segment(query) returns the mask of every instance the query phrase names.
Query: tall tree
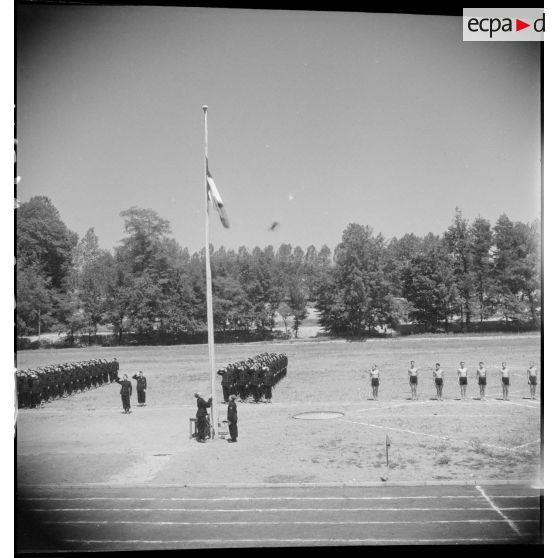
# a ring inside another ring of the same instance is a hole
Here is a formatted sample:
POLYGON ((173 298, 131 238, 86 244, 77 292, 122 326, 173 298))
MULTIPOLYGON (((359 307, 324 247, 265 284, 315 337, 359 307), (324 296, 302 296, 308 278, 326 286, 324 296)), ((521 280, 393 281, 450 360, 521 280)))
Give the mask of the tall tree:
POLYGON ((308 295, 305 286, 300 283, 292 283, 289 289, 289 302, 288 306, 290 307, 293 317, 293 330, 295 334, 295 338, 298 338, 298 332, 301 325, 308 315, 307 305, 308 303, 308 295))
POLYGON ((409 266, 410 260, 423 250, 423 240, 414 234, 410 233, 405 235, 399 239, 395 238, 391 239, 387 244, 384 251, 384 261, 385 259, 384 271, 389 282, 390 286, 390 294, 395 297, 401 297, 403 291, 402 278, 404 269, 409 266))
POLYGON ((403 271, 403 293, 405 297, 414 307, 411 316, 419 322, 434 328, 443 321, 447 332, 449 326, 449 321, 455 310, 458 295, 452 268, 452 259, 444 243, 437 236, 430 234, 425 238, 423 251, 411 258, 410 265, 403 271))
POLYGON ((128 236, 121 241, 120 251, 122 256, 121 261, 127 265, 128 271, 137 276, 149 270, 159 271, 162 263, 167 268, 166 254, 160 250, 164 239, 171 231, 169 221, 162 218, 152 209, 144 209, 133 206, 119 214, 125 221, 124 226, 128 236))
POLYGON ((72 250, 77 242, 77 234, 69 230, 60 218, 60 214, 47 196, 35 196, 18 207, 16 217, 16 255, 20 263, 25 267, 35 263, 38 267, 50 281, 50 285, 56 289, 60 289, 64 279, 70 270, 72 261, 72 250))
POLYGON ((46 277, 43 271, 37 263, 30 264, 26 266, 18 261, 16 268, 16 284, 17 288, 16 303, 16 323, 18 336, 33 335, 49 330, 56 321, 55 317, 56 307, 56 291, 50 287, 50 278, 46 277))
POLYGON ((239 281, 231 277, 217 277, 213 283, 213 303, 214 317, 216 328, 224 333, 228 330, 232 330, 249 331, 252 322, 255 318, 254 306, 239 281))
POLYGON ((475 292, 479 313, 479 317, 481 323, 494 312, 495 292, 494 274, 492 253, 493 241, 493 234, 489 221, 479 216, 472 224, 471 229, 471 271, 473 278, 473 287, 475 292))
POLYGON ((73 268, 68 280, 68 290, 77 295, 77 303, 81 310, 89 334, 96 334, 99 323, 104 323, 108 307, 111 287, 116 281, 116 267, 114 259, 110 252, 100 249, 98 239, 93 228, 90 228, 74 249, 73 254, 73 268))
MULTIPOLYGON (((332 318, 323 314, 338 313, 340 309, 344 324, 352 336, 361 336, 366 330, 370 332, 374 327, 387 322, 389 311, 388 287, 383 270, 382 251, 385 243, 382 235, 374 236, 371 228, 352 223, 344 230, 341 243, 337 246, 334 255, 334 288, 339 296, 332 296, 320 289, 321 297, 319 304, 323 319, 321 323, 328 324, 332 318)), ((323 280, 327 285, 330 281, 324 277, 323 280)))
POLYGON ((461 327, 466 331, 470 325, 472 310, 472 301, 474 289, 474 279, 472 271, 472 244, 471 235, 467 221, 463 218, 462 213, 457 207, 454 218, 452 223, 444 235, 444 242, 446 246, 448 254, 451 260, 455 286, 458 294, 458 300, 461 318, 461 327))
POLYGON ((504 214, 499 217, 494 228, 495 250, 494 258, 496 279, 499 293, 499 307, 506 319, 523 320, 527 317, 533 322, 538 321, 538 308, 540 304, 540 270, 539 247, 539 227, 537 223, 529 225, 519 222, 513 222, 504 214))

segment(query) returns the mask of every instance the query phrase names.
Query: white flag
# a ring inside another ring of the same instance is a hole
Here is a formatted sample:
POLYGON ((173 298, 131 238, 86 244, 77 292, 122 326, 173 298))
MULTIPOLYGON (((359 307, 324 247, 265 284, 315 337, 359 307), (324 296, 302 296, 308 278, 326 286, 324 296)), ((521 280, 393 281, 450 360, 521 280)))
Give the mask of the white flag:
POLYGON ((225 228, 229 228, 230 224, 224 206, 222 199, 218 191, 212 176, 211 175, 207 167, 207 194, 209 199, 213 204, 219 215, 221 222, 225 228))

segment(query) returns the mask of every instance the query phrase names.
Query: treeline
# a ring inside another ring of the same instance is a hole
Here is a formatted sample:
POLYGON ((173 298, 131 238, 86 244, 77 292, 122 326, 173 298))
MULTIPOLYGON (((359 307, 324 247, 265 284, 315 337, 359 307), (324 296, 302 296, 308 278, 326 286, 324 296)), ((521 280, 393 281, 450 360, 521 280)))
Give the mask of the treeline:
MULTIPOLYGON (((216 332, 237 332, 245 338, 270 333, 275 326, 275 315, 281 316, 281 329, 291 323, 295 336, 311 303, 319 309, 321 325, 330 334, 357 336, 371 334, 380 326, 396 327, 412 321, 434 329, 446 326, 457 316, 465 331, 470 323, 496 317, 506 321, 537 324, 540 318, 540 235, 538 222, 523 224, 501 216, 494 227, 482 217, 469 224, 458 210, 452 223, 442 237, 431 234, 421 238, 411 234, 388 241, 365 226, 350 223, 333 254, 327 246, 302 248, 285 244, 275 247, 231 250, 210 248, 213 279, 214 320, 216 332)), ((144 342, 187 334, 195 336, 206 330, 205 249, 191 254, 171 237, 170 223, 152 210, 133 207, 121 212, 126 236, 112 251, 102 250, 92 227, 81 239, 64 224, 50 199, 37 195, 18 208, 16 221, 17 319, 18 337, 52 331, 67 333, 70 343, 77 334, 95 335, 100 325, 109 325, 120 343, 131 335, 144 342)))
POLYGON ((538 221, 528 224, 513 222, 504 214, 499 217, 494 228, 486 219, 479 217, 469 224, 457 208, 453 221, 442 236, 428 234, 422 238, 412 234, 386 241, 381 234, 375 236, 369 227, 351 223, 343 233, 342 241, 335 250, 332 270, 318 288, 317 307, 321 313, 322 326, 333 334, 359 336, 377 330, 378 326, 388 325, 396 329, 402 324, 413 322, 424 325, 426 331, 449 330, 450 322, 459 321, 461 331, 469 331, 473 321, 481 324, 486 320, 496 318, 507 324, 539 326, 541 309, 540 226, 538 221))

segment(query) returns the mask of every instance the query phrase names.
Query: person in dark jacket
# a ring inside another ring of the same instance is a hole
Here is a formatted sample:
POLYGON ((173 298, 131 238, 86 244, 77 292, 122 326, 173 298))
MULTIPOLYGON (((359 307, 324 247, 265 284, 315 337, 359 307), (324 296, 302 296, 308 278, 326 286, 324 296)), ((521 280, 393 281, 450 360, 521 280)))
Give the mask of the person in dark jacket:
POLYGON ((221 383, 223 394, 223 402, 227 402, 231 391, 232 383, 232 376, 227 368, 221 368, 216 373, 222 377, 221 383))
POLYGON ((197 434, 196 438, 198 442, 204 443, 206 438, 210 437, 207 408, 211 407, 212 398, 210 396, 206 402, 200 395, 198 391, 194 395, 197 400, 197 410, 196 417, 197 419, 196 424, 197 434))
POLYGON ((147 387, 147 382, 145 376, 143 376, 143 372, 139 370, 139 373, 132 376, 137 382, 136 388, 138 401, 139 406, 145 406, 145 401, 146 397, 145 394, 147 387))
POLYGON ((122 380, 117 377, 115 381, 121 385, 121 391, 120 391, 122 403, 124 410, 125 414, 130 414, 130 398, 132 394, 132 385, 125 373, 122 380))
POLYGON ((266 402, 271 402, 272 396, 272 391, 274 380, 274 375, 272 369, 271 371, 268 365, 264 365, 262 369, 263 373, 263 389, 265 397, 266 402))
POLYGON ((41 397, 41 380, 37 372, 34 372, 31 377, 30 387, 31 395, 31 406, 34 407, 40 406, 41 402, 42 402, 41 397))
POLYGON ((237 407, 235 401, 236 397, 234 394, 229 396, 229 401, 227 411, 227 418, 230 437, 227 441, 230 443, 237 442, 238 433, 237 422, 237 407))

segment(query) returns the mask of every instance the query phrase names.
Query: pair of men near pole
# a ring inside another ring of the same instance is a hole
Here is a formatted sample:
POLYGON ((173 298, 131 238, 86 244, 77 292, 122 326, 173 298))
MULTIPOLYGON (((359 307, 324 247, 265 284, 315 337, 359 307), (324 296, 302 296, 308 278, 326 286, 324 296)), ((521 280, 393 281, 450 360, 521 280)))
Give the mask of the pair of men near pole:
MULTIPOLYGON (((211 436, 210 431, 209 417, 206 409, 211 408, 212 400, 211 396, 206 400, 202 398, 199 392, 194 392, 197 404, 196 421, 196 440, 201 443, 211 436)), ((236 401, 236 395, 230 394, 227 409, 227 420, 230 436, 227 441, 231 443, 237 442, 238 432, 237 421, 238 421, 236 401)))

